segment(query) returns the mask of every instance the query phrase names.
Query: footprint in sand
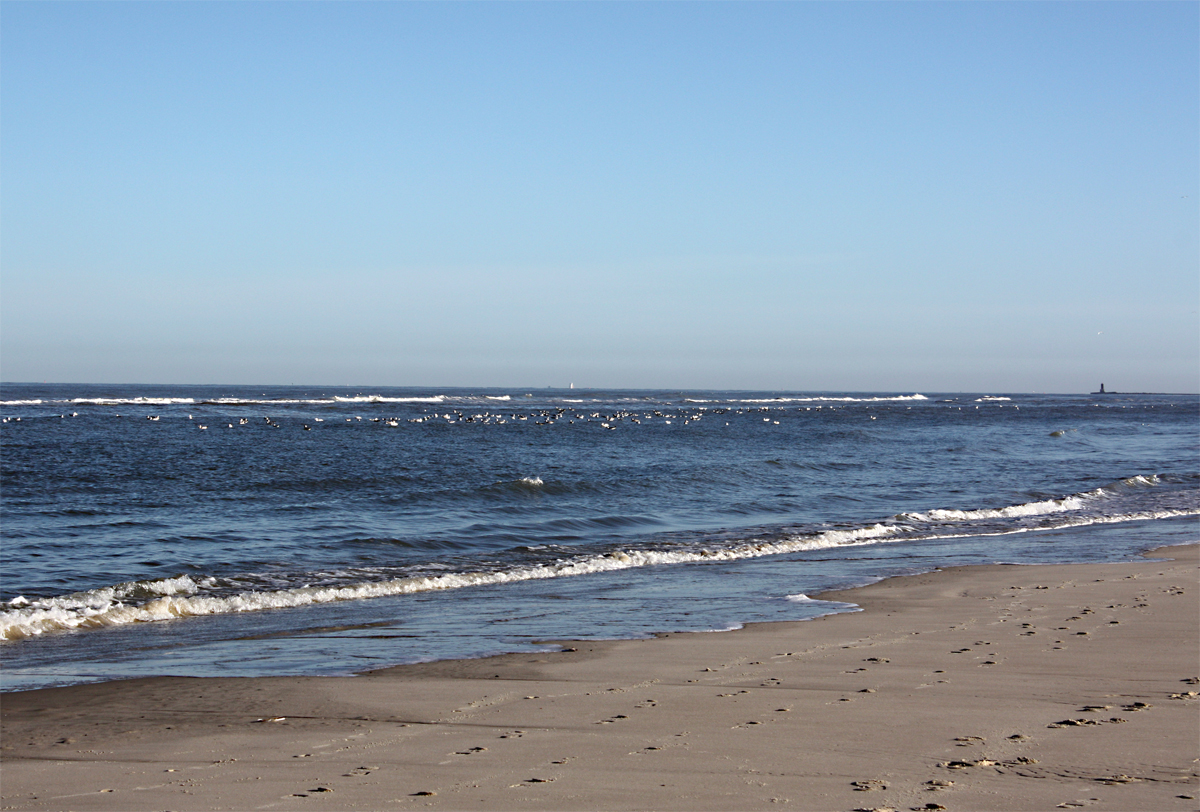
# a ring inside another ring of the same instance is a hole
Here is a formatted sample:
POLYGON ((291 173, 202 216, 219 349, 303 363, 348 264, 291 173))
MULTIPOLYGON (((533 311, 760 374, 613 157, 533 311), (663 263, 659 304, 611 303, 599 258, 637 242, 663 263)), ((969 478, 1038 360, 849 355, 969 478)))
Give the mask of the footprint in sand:
POLYGON ((982 759, 966 761, 962 760, 953 760, 944 762, 939 765, 947 769, 966 769, 974 767, 979 767, 994 766, 997 762, 990 759, 982 758, 982 759))
POLYGON ((1115 785, 1135 783, 1140 783, 1143 779, 1123 774, 1119 774, 1111 776, 1104 776, 1096 778, 1095 780, 1106 785, 1115 785))
POLYGON ((1059 728, 1083 726, 1095 726, 1103 724, 1122 724, 1128 720, 1118 717, 1112 717, 1106 720, 1082 719, 1065 719, 1053 724, 1047 725, 1048 728, 1059 728))

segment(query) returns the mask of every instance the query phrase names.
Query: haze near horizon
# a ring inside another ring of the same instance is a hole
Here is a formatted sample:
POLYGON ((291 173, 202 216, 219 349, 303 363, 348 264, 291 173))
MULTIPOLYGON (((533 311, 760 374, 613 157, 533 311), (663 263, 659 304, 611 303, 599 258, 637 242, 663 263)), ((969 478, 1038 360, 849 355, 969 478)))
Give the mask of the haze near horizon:
POLYGON ((199 4, 8 3, 0 30, 0 379, 12 381, 429 386, 987 392, 1200 391, 1200 5, 1181 3, 420 4, 416 3, 199 4))

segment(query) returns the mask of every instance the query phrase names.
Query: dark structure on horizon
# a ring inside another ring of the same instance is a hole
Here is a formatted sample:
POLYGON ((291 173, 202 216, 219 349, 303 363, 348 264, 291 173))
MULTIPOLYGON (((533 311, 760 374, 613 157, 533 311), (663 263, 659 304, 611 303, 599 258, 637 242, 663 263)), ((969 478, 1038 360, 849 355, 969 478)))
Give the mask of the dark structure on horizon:
POLYGON ((1105 386, 1102 382, 1099 390, 1089 394, 1096 395, 1152 395, 1169 394, 1171 393, 1153 392, 1128 392, 1122 393, 1105 389, 1105 386))

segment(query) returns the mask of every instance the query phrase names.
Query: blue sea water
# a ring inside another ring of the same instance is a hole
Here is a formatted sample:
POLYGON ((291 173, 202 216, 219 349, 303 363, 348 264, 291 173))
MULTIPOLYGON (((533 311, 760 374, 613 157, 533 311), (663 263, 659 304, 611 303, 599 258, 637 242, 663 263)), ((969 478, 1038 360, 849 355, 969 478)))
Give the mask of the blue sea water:
POLYGON ((0 685, 7 690, 145 675, 345 674, 397 663, 521 650, 562 639, 637 637, 661 631, 731 629, 748 622, 799 619, 851 608, 806 596, 895 574, 962 564, 1128 560, 1148 548, 1200 539, 1200 399, 1195 395, 1102 395, 448 389, 4 384, 0 386, 3 568, 0 580, 0 685))

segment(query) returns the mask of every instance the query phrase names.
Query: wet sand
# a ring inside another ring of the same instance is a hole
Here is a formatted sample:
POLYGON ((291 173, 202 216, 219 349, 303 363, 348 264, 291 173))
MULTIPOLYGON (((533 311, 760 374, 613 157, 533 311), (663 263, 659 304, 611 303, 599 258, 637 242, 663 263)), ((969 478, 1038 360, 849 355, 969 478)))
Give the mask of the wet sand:
POLYGON ((714 810, 995 809, 1196 810, 1200 804, 1200 592, 1196 545, 1158 550, 1161 559, 1122 564, 966 567, 902 578, 822 597, 858 603, 864 611, 802 622, 763 624, 720 634, 673 634, 643 641, 562 644, 566 651, 397 667, 355 677, 226 679, 153 678, 2 695, 2 808, 5 810, 326 810, 449 809, 714 810))

